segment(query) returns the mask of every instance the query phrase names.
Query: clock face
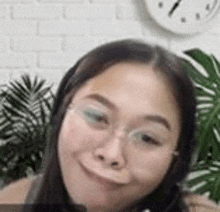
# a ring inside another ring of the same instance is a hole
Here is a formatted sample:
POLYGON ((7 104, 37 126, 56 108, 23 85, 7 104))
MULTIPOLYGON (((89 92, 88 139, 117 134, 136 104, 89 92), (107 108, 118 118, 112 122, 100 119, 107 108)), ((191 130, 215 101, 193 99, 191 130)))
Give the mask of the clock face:
POLYGON ((209 24, 219 10, 220 0, 145 0, 146 5, 147 9, 154 20, 163 27, 173 32, 180 34, 190 34, 200 32, 205 28, 205 26, 209 24))

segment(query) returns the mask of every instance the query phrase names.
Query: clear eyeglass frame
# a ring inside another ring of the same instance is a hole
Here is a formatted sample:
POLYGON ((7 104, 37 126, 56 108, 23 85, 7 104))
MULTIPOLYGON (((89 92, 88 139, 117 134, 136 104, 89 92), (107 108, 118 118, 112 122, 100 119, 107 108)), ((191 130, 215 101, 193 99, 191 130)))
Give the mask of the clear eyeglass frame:
MULTIPOLYGON (((86 107, 82 104, 74 104, 72 103, 68 106, 67 111, 69 113, 75 113, 85 120, 87 123, 95 129, 99 129, 106 130, 107 134, 105 135, 109 137, 111 136, 115 136, 115 132, 118 128, 118 125, 116 121, 111 121, 111 124, 109 122, 107 127, 106 125, 102 123, 98 123, 96 126, 97 123, 92 123, 88 120, 86 120, 85 115, 83 112, 83 108, 85 109, 86 107)), ((149 137, 148 135, 144 138, 147 139, 152 139, 148 142, 139 142, 137 141, 141 138, 142 139, 145 137, 140 136, 141 128, 135 129, 129 129, 125 127, 124 126, 123 132, 120 137, 122 138, 120 139, 125 139, 135 144, 141 148, 150 147, 152 148, 152 145, 157 146, 162 145, 154 139, 151 138, 151 134, 149 137), (150 144, 148 143, 151 142, 150 144), (137 138, 138 136, 138 140, 137 138)), ((173 156, 179 156, 179 152, 174 150, 172 150, 170 151, 173 156)), ((98 118, 103 118, 103 112, 100 112, 100 114, 93 114, 94 116, 101 116, 98 118)), ((93 113, 95 113, 94 110, 98 111, 99 109, 95 108, 97 109, 94 109, 93 113)))

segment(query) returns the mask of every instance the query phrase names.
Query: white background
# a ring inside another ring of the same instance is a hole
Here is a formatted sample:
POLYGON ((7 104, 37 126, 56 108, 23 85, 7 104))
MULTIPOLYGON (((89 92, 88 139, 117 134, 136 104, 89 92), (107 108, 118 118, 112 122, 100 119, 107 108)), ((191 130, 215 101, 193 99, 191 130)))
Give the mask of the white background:
POLYGON ((29 73, 34 76, 36 74, 47 80, 48 84, 53 83, 55 90, 63 75, 76 61, 81 56, 89 50, 105 42, 125 38, 139 38, 151 42, 159 44, 173 51, 178 54, 185 50, 196 47, 201 49, 208 53, 212 53, 220 60, 220 14, 210 28, 201 34, 194 36, 177 36, 160 29, 152 20, 147 13, 143 0, 0 0, 0 84, 8 83, 12 79, 17 78, 23 73, 29 73))

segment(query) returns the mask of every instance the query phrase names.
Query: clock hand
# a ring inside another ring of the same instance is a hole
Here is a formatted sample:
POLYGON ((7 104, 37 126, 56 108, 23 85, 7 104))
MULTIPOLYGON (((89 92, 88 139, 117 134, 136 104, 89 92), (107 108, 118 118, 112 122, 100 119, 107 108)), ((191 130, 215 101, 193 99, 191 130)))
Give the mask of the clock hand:
POLYGON ((178 0, 173 6, 170 11, 169 10, 168 16, 171 17, 173 13, 179 5, 181 1, 182 0, 178 0))

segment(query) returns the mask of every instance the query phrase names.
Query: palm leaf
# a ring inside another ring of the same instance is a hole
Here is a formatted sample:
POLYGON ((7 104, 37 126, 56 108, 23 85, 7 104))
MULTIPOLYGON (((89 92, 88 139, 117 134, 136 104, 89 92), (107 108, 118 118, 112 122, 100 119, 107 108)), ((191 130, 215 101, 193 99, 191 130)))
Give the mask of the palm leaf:
POLYGON ((37 76, 32 80, 29 75, 23 75, 20 80, 15 80, 11 82, 1 90, 0 97, 0 138, 5 144, 0 146, 0 174, 3 179, 11 179, 15 180, 20 178, 26 176, 26 172, 29 167, 36 172, 37 172, 40 167, 42 156, 46 143, 46 137, 49 126, 50 115, 54 96, 51 90, 51 86, 45 86, 45 80, 40 80, 37 76), (33 158, 37 158, 39 160, 33 160, 33 158), (6 170, 8 171, 1 171, 6 170))
POLYGON ((219 203, 220 201, 220 176, 220 164, 212 163, 205 167, 201 167, 194 171, 192 171, 190 175, 191 177, 192 178, 187 181, 187 184, 191 189, 193 191, 196 193, 201 194, 208 193, 209 198, 213 200, 217 203, 219 203), (196 173, 202 172, 200 171, 203 171, 203 172, 202 174, 196 175, 196 173), (205 170, 207 171, 205 173, 204 170, 205 170))
MULTIPOLYGON (((185 52, 185 54, 195 61, 200 67, 204 68, 207 75, 201 74, 201 70, 197 69, 188 59, 185 64, 193 81, 195 82, 196 92, 198 103, 197 111, 198 115, 199 132, 198 141, 199 141, 198 148, 199 148, 198 152, 199 152, 197 160, 208 160, 208 154, 210 153, 210 149, 219 149, 220 142, 217 137, 213 130, 215 125, 219 125, 219 121, 218 114, 220 114, 220 68, 219 63, 216 58, 212 55, 208 55, 198 49, 194 49, 185 52)), ((212 153, 212 159, 215 160, 217 159, 217 155, 212 153)), ((216 128, 217 132, 220 133, 220 129, 216 128)))
POLYGON ((188 59, 184 61, 184 63, 192 80, 194 83, 196 91, 196 96, 198 104, 197 107, 197 114, 198 130, 197 139, 198 141, 197 152, 195 156, 195 161, 191 168, 191 172, 190 176, 194 176, 186 182, 188 187, 200 194, 208 193, 209 197, 217 203, 220 203, 220 115, 220 64, 218 60, 212 55, 207 55, 202 51, 198 49, 193 49, 183 52, 187 55, 188 59), (199 172, 199 175, 195 174, 199 172))

